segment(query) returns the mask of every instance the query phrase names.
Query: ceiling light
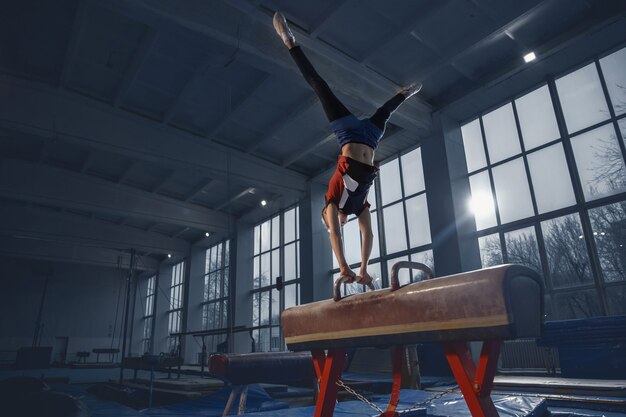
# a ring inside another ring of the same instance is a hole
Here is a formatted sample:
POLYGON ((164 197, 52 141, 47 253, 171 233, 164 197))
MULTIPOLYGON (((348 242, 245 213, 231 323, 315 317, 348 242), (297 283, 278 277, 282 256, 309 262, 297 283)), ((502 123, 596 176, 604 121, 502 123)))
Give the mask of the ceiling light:
POLYGON ((207 231, 205 234, 206 237, 209 237, 210 235, 209 231, 208 233, 207 231))
POLYGON ((523 58, 526 63, 528 63, 536 59, 536 56, 534 52, 529 52, 531 53, 525 54, 523 58))
POLYGON ((172 256, 172 255, 168 253, 167 256, 169 258, 173 257, 172 256))
POLYGON ((262 206, 266 206, 267 205, 267 201, 265 200, 261 200, 261 204, 262 206))

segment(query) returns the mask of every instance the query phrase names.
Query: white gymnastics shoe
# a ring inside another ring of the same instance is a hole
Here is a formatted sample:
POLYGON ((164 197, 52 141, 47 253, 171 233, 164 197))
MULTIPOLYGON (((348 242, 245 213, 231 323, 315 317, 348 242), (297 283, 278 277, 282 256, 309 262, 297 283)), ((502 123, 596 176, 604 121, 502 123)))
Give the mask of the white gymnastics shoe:
POLYGON ((419 83, 413 83, 406 87, 405 87, 399 91, 399 94, 401 94, 407 98, 407 99, 420 91, 422 87, 422 83, 417 82, 419 83))
POLYGON ((273 25, 277 33, 281 38, 286 46, 289 48, 293 47, 295 44, 295 37, 290 29, 284 16, 281 12, 276 12, 273 17, 273 25))

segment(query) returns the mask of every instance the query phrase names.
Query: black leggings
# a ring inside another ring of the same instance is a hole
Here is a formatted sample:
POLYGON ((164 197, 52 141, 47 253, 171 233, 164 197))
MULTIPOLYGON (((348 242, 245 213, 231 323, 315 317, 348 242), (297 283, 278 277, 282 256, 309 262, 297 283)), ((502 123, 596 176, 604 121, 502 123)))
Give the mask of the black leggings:
MULTIPOLYGON (((312 88, 320 100, 327 118, 331 122, 338 119, 352 114, 338 98, 333 93, 326 82, 317 72, 299 46, 295 46, 289 50, 291 56, 297 65, 306 81, 312 88)), ((380 129, 384 130, 386 123, 394 111, 403 103, 406 98, 401 94, 396 94, 379 108, 369 120, 380 129)))

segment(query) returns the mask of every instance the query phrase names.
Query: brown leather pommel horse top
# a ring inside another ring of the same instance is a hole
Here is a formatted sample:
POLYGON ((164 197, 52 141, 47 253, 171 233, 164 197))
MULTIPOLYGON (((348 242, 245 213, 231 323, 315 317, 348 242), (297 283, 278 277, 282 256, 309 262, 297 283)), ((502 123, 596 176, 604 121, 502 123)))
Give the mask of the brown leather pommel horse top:
MULTIPOLYGON (((356 347, 397 346, 426 342, 440 342, 473 416, 498 416, 489 396, 502 340, 541 336, 543 324, 543 286, 541 277, 532 269, 519 265, 501 265, 484 269, 416 282, 400 287, 396 284, 389 288, 349 296, 337 300, 326 300, 289 308, 282 313, 281 320, 287 346, 290 350, 312 350, 317 375, 329 389, 329 399, 318 401, 316 416, 332 416, 332 381, 338 378, 341 372, 339 364, 343 362, 342 355, 346 348, 356 347), (483 350, 478 364, 474 365, 467 341, 483 341, 483 350)), ((394 276, 400 267, 423 269, 424 265, 407 262, 394 266, 394 276)), ((384 415, 394 415, 392 405, 390 401, 390 407, 384 415)))
POLYGON ((358 347, 461 340, 509 339, 540 336, 541 332, 543 307, 542 282, 537 273, 526 267, 518 265, 504 265, 490 268, 412 283, 396 290, 384 289, 345 297, 339 301, 327 300, 290 308, 284 311, 281 318, 286 344, 292 350, 326 349, 336 347, 358 347))

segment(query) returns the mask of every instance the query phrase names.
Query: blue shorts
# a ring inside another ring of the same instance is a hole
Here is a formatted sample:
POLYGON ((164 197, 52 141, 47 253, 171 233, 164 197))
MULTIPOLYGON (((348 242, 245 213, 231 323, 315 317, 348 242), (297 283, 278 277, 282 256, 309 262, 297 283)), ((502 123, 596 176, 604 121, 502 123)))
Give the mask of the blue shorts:
POLYGON ((334 133, 341 148, 347 143, 360 143, 368 145, 373 149, 376 149, 384 133, 384 130, 382 130, 375 125, 368 119, 359 119, 352 114, 335 120, 330 123, 331 129, 334 133))

